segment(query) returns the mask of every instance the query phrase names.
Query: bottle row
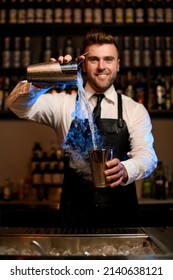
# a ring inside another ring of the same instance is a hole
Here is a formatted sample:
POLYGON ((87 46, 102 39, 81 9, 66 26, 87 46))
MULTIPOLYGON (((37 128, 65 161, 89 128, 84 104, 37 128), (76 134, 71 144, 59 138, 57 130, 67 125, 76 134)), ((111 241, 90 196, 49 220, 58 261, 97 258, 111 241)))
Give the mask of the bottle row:
POLYGON ((63 154, 63 150, 59 147, 57 148, 56 146, 52 145, 50 151, 48 152, 43 150, 40 144, 41 143, 35 143, 34 147, 33 147, 31 163, 31 180, 33 187, 38 187, 42 185, 47 188, 52 187, 56 187, 61 186, 63 182, 63 178, 64 174, 63 175, 64 167, 63 154))
POLYGON ((9 174, 5 174, 4 178, 4 182, 3 185, 0 186, 0 200, 6 201, 13 200, 28 200, 31 196, 31 187, 30 183, 28 179, 21 178, 18 180, 14 181, 10 178, 9 174))
POLYGON ((170 179, 169 180, 168 171, 168 167, 163 165, 165 164, 161 161, 159 161, 156 169, 153 174, 149 177, 144 179, 143 181, 142 192, 142 197, 145 198, 150 198, 162 200, 163 199, 172 198, 173 196, 173 168, 172 170, 170 179))
POLYGON ((173 23, 173 5, 171 0, 145 0, 147 1, 139 0, 93 0, 56 0, 52 1, 48 0, 11 0, 10 7, 7 4, 7 0, 1 0, 0 21, 1 24, 10 23, 10 24, 51 23, 72 23, 79 24, 96 23, 94 24, 103 23, 107 24, 116 23, 120 24, 139 23, 173 23))
MULTIPOLYGON (((78 56, 82 53, 83 37, 78 38, 80 42, 71 37, 59 37, 55 41, 49 36, 42 38, 29 37, 27 36, 25 37, 19 37, 9 38, 11 37, 0 38, 1 44, 0 50, 2 54, 2 58, 0 61, 0 67, 5 69, 10 68, 16 68, 25 67, 30 64, 41 62, 48 62, 51 57, 59 56, 60 55, 71 54, 74 58, 78 56)), ((166 37, 158 36, 114 36, 117 42, 119 47, 121 66, 122 67, 169 67, 173 66, 173 36, 164 36, 166 37)))
MULTIPOLYGON (((147 74, 142 72, 138 72, 127 71, 126 73, 118 74, 115 83, 115 87, 118 93, 124 94, 132 98, 136 101, 143 104, 147 108, 149 112, 156 111, 173 111, 173 74, 167 74, 163 75, 160 73, 153 75, 147 76, 147 74)), ((6 78, 0 77, 0 112, 3 113, 8 111, 7 104, 7 99, 8 95, 16 85, 18 83, 19 79, 16 75, 11 77, 6 76, 6 78)), ((77 91, 77 87, 73 86, 67 86, 66 89, 67 94, 72 94, 77 91)), ((50 158, 46 158, 46 154, 42 155, 42 159, 38 157, 38 163, 35 159, 35 162, 40 164, 40 162, 44 159, 50 163, 50 158)), ((60 88, 54 88, 50 91, 53 93, 57 92, 57 95, 60 91, 60 88)), ((22 80, 21 76, 20 80, 22 80)))
POLYGON ((159 74, 148 77, 143 73, 139 72, 135 73, 129 71, 125 74, 117 77, 116 84, 115 82, 115 87, 118 93, 121 93, 132 98, 136 101, 143 104, 151 113, 153 109, 154 110, 160 111, 167 110, 165 111, 173 110, 173 75, 165 75, 159 74))

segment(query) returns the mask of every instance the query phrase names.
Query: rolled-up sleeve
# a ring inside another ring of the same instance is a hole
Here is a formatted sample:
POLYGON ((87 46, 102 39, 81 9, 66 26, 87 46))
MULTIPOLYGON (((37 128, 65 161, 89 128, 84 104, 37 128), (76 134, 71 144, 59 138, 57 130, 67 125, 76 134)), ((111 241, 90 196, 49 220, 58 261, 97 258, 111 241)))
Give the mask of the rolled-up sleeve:
POLYGON ((9 95, 7 101, 7 105, 9 109, 19 117, 22 118, 27 118, 27 114, 31 107, 36 101, 39 97, 50 89, 50 87, 46 88, 38 88, 29 83, 25 80, 24 81, 20 81, 15 87, 9 95))

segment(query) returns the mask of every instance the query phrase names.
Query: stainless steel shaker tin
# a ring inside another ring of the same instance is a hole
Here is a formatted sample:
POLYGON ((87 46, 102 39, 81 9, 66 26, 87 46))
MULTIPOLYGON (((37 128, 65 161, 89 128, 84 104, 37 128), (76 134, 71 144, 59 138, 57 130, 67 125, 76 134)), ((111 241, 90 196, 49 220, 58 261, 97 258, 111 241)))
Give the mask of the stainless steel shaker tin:
POLYGON ((78 66, 77 68, 77 63, 73 61, 70 62, 61 64, 57 62, 53 62, 41 63, 30 65, 27 68, 27 79, 29 82, 52 83, 56 84, 64 82, 72 82, 76 81, 77 83, 77 72, 78 66))

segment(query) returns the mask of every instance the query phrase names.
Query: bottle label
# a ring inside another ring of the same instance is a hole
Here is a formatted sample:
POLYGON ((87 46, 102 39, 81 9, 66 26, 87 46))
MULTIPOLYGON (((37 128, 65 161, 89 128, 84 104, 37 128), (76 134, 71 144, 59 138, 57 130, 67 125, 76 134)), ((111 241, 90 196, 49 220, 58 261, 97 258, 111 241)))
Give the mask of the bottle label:
POLYGON ((44 174, 43 175, 43 184, 49 184, 49 186, 52 182, 51 181, 51 174, 50 173, 46 173, 44 174))
POLYGON ((60 173, 56 173, 52 174, 52 181, 53 185, 57 185, 61 184, 61 178, 60 173))
POLYGON ((134 21, 134 13, 133 9, 129 8, 126 9, 125 18, 127 23, 133 23, 134 21))
POLYGON ((123 23, 124 22, 123 13, 123 9, 122 8, 118 8, 116 9, 115 10, 115 22, 118 23, 123 23))
POLYGON ((112 9, 106 8, 104 11, 104 22, 107 23, 112 23, 113 22, 112 9))
POLYGON ((48 23, 52 23, 53 21, 53 10, 51 9, 46 9, 45 12, 45 22, 48 23))
POLYGON ((71 23, 72 21, 72 10, 70 8, 66 8, 65 10, 64 8, 64 23, 71 23))
POLYGON ((158 22, 163 23, 164 21, 164 10, 162 8, 158 8, 157 10, 156 8, 156 22, 158 22))
POLYGON ((14 24, 17 23, 17 10, 15 9, 10 9, 9 14, 9 22, 10 24, 14 24))
POLYGON ((139 23, 144 23, 144 10, 140 8, 137 8, 136 11, 136 22, 139 23))
POLYGON ((154 23, 155 21, 155 10, 152 8, 148 8, 148 22, 150 23, 154 23))
POLYGON ((19 24, 24 23, 26 22, 26 11, 24 9, 20 9, 18 13, 18 23, 21 23, 19 24))
POLYGON ((36 22, 39 23, 43 23, 44 13, 43 9, 39 8, 37 9, 36 10, 36 22))
POLYGON ((97 8, 95 9, 94 10, 94 16, 93 14, 94 18, 94 23, 102 23, 102 13, 101 9, 97 8))
POLYGON ((5 24, 6 22, 6 11, 7 10, 4 9, 0 10, 0 22, 1 24, 5 24))
POLYGON ((86 8, 84 12, 84 19, 85 23, 92 23, 92 9, 90 8, 86 8))
POLYGON ((73 18, 74 23, 82 23, 82 13, 80 8, 76 8, 75 10, 74 8, 74 20, 73 18))
POLYGON ((57 8, 56 10, 55 8, 55 14, 54 12, 55 20, 54 18, 55 23, 62 23, 63 21, 63 10, 61 8, 57 8))
POLYGON ((27 22, 29 23, 33 23, 35 19, 35 16, 34 9, 31 8, 27 10, 27 22))
POLYGON ((41 174, 34 174, 33 177, 33 184, 36 185, 41 184, 41 174))
POLYGON ((173 21, 173 10, 170 8, 165 8, 165 16, 166 14, 165 18, 165 22, 170 23, 172 23, 173 21))

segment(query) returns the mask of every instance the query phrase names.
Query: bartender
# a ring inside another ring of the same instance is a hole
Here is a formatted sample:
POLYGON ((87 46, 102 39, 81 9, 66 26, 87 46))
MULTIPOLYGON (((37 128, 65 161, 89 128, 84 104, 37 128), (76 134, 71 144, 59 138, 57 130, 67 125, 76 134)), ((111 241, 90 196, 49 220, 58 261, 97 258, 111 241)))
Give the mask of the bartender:
MULTIPOLYGON (((92 182, 89 164, 88 151, 93 148, 92 137, 85 105, 84 100, 80 98, 80 92, 73 94, 67 94, 63 91, 54 95, 49 92, 49 86, 45 84, 32 84, 25 80, 18 83, 11 93, 8 98, 8 103, 9 109, 15 113, 18 117, 34 121, 41 124, 45 124, 53 128, 56 132, 58 141, 64 147, 64 162, 65 166, 64 179, 61 198, 60 209, 63 225, 67 227, 102 227, 137 226, 138 206, 135 183, 135 181, 149 176, 154 170, 157 164, 157 157, 153 147, 154 140, 152 133, 152 124, 148 113, 145 107, 126 96, 121 94, 117 94, 116 90, 114 86, 120 65, 118 47, 112 35, 103 32, 99 30, 92 30, 86 35, 84 51, 85 55, 80 57, 82 70, 82 74, 86 81, 84 85, 85 94, 92 112, 94 112, 94 108, 100 106, 100 112, 98 117, 94 118, 95 124, 98 130, 98 136, 100 148, 109 147, 113 148, 114 152, 114 158, 106 162, 105 176, 109 186, 104 188, 96 188, 92 182), (79 100, 84 119, 75 113, 79 100), (102 96, 101 101, 99 96, 102 96)), ((68 56, 58 58, 58 63, 69 62, 72 58, 68 56)), ((51 58, 52 63, 57 60, 51 58)))

